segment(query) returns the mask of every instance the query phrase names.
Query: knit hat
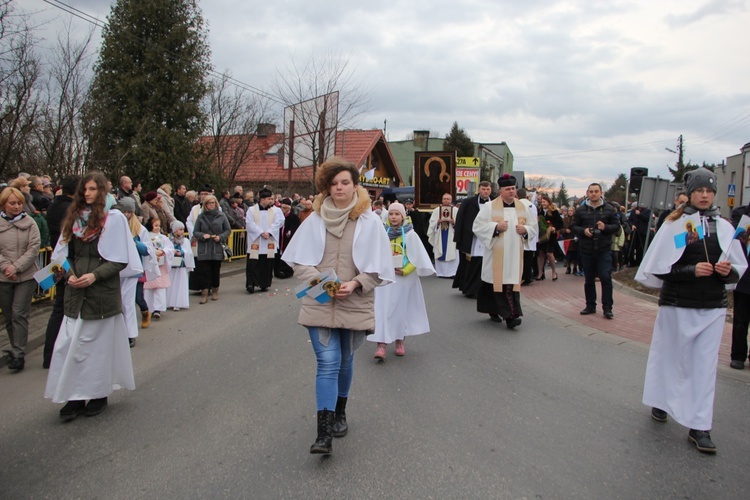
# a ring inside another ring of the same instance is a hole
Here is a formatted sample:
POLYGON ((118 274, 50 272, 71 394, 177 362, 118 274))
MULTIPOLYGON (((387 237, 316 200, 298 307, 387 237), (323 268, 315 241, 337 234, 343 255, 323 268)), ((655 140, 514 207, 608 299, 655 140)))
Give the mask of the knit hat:
POLYGON ((690 197, 691 193, 696 190, 702 188, 707 188, 715 192, 717 191, 717 178, 715 174, 706 168, 701 167, 686 173, 684 177, 685 189, 687 196, 690 197))
POLYGON ((391 203, 388 209, 389 214, 392 211, 396 211, 401 214, 402 217, 405 221, 406 217, 406 210, 403 204, 402 204, 398 202, 395 202, 391 203))
POLYGON ((515 187, 516 185, 516 178, 506 173, 501 176, 498 180, 498 187, 502 188, 503 187, 515 187))
POLYGON ((124 212, 128 212, 135 213, 136 204, 134 199, 126 196, 119 200, 118 201, 119 208, 124 212))
POLYGON ((184 224, 180 221, 178 220, 174 220, 170 225, 170 227, 171 233, 175 233, 177 230, 185 228, 184 224))
POLYGON ((150 192, 147 192, 144 199, 147 202, 153 201, 155 199, 159 196, 157 192, 153 191, 148 191, 150 192))

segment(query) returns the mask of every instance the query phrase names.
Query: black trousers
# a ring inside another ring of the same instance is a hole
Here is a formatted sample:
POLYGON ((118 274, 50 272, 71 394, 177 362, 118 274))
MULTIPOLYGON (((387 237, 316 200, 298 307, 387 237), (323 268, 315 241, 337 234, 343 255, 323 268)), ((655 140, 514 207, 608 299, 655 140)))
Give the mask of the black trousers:
POLYGON ((200 290, 215 288, 219 288, 220 284, 220 272, 222 261, 220 260, 198 260, 196 263, 195 274, 196 272, 196 283, 200 290))
POLYGON ((748 328, 750 325, 750 294, 734 291, 733 294, 734 303, 731 353, 731 360, 744 361, 748 358, 748 328))
POLYGON ((43 367, 49 368, 54 349, 54 347, 64 316, 64 302, 65 284, 64 280, 60 280, 55 286, 55 298, 51 314, 49 318, 45 336, 45 343, 43 351, 43 367))
POLYGON ((528 251, 524 250, 523 255, 523 266, 522 281, 528 283, 532 282, 535 276, 534 276, 532 268, 532 264, 535 260, 535 251, 528 251))
POLYGON ((263 290, 271 286, 273 275, 274 262, 273 258, 268 259, 267 255, 262 254, 256 259, 252 259, 248 258, 246 261, 246 289, 250 289, 252 287, 258 287, 263 290))

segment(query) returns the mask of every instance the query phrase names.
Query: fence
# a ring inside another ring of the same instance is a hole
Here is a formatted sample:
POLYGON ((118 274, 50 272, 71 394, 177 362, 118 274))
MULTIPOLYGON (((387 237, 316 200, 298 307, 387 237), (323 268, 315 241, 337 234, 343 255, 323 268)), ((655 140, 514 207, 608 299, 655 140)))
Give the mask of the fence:
POLYGON ((246 236, 247 234, 245 229, 235 229, 231 231, 228 241, 228 245, 232 252, 232 257, 227 260, 232 261, 246 258, 247 250, 247 240, 246 236))

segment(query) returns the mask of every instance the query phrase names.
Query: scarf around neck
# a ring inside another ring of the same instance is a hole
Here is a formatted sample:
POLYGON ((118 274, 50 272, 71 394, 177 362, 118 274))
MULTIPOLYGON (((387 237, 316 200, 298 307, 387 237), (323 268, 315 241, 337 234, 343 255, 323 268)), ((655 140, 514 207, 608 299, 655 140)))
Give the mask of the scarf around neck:
POLYGON ((355 191, 351 203, 346 207, 342 209, 337 208, 330 196, 326 197, 321 204, 320 213, 325 225, 327 231, 337 238, 342 238, 346 224, 352 210, 356 205, 358 201, 358 196, 355 191))
POLYGON ((26 211, 22 210, 20 214, 14 217, 11 217, 4 212, 6 211, 0 211, 0 216, 4 219, 9 222, 16 222, 20 220, 27 215, 26 211))
POLYGON ((391 241, 407 233, 413 229, 413 224, 407 224, 395 228, 391 226, 388 226, 387 229, 388 236, 391 241))
MULTIPOLYGON (((91 231, 88 230, 88 221, 91 213, 91 209, 88 205, 86 208, 80 211, 73 224, 72 229, 73 234, 78 238, 84 241, 89 242, 98 237, 101 232, 102 228, 91 231)), ((106 213, 105 215, 105 222, 106 220, 106 213)))

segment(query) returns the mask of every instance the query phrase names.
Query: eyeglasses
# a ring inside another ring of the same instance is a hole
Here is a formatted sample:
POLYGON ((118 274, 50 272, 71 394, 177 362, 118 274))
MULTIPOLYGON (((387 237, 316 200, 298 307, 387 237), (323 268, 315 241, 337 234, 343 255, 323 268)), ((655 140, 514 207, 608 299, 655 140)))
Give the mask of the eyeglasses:
POLYGON ((710 193, 714 193, 715 191, 709 188, 700 188, 694 190, 693 193, 706 194, 710 193))

